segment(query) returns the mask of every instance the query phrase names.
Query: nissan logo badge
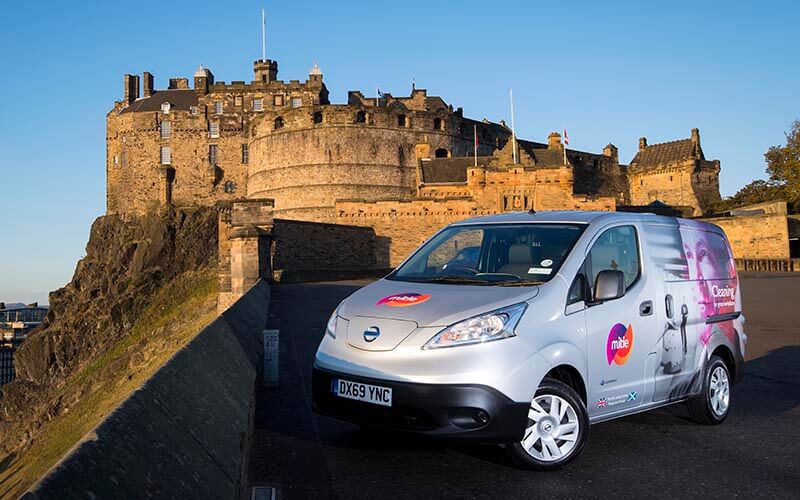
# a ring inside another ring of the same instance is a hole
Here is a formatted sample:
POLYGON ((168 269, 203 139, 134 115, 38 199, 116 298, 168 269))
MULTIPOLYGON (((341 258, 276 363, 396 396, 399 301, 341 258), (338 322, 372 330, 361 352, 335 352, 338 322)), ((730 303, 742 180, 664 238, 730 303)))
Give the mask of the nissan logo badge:
POLYGON ((363 332, 363 337, 366 342, 370 343, 376 340, 380 335, 380 329, 376 326, 372 326, 368 328, 363 332))

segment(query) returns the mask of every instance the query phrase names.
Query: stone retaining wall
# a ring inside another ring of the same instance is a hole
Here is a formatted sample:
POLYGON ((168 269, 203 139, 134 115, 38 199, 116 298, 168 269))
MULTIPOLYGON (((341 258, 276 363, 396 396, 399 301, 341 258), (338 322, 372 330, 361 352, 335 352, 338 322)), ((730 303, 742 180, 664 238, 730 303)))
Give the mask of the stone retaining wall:
POLYGON ((246 461, 251 436, 258 368, 262 350, 261 335, 267 319, 270 289, 266 282, 260 281, 192 340, 80 442, 22 498, 29 499, 94 498, 239 498, 247 484, 246 461))

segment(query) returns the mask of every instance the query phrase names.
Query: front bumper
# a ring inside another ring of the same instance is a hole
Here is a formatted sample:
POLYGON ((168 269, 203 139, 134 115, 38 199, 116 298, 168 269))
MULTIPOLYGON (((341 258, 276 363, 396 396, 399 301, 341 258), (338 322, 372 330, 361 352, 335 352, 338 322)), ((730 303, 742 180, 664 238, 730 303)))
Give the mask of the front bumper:
POLYGON ((522 439, 527 420, 528 404, 515 402, 491 387, 474 384, 430 384, 390 381, 333 372, 314 366, 312 379, 313 407, 315 412, 360 424, 401 431, 412 432, 429 436, 495 443, 515 442, 522 439), (392 388, 392 406, 388 407, 337 397, 332 393, 332 382, 335 378, 392 388))

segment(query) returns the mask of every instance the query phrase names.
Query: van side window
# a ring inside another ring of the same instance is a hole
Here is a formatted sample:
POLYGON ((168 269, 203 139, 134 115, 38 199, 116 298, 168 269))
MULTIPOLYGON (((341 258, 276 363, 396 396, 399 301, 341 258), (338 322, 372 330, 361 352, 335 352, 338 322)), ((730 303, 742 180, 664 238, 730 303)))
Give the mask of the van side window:
POLYGON ((625 279, 625 286, 626 290, 639 278, 641 267, 639 257, 637 233, 633 226, 621 226, 606 230, 593 245, 587 258, 591 279, 590 283, 593 287, 597 276, 601 270, 618 270, 623 272, 625 279))
POLYGON ((579 273, 575 278, 569 290, 567 304, 568 305, 580 302, 584 302, 587 300, 586 293, 587 286, 585 277, 583 273, 579 273))

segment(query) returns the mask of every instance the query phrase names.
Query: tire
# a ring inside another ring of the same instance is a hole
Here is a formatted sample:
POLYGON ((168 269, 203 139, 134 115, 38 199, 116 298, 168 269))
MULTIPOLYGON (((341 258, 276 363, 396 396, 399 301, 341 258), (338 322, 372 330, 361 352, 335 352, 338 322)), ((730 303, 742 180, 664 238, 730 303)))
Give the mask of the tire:
POLYGON ((731 404, 731 377, 727 366, 721 358, 714 355, 709 360, 704 370, 701 393, 689 399, 687 403, 690 416, 697 423, 708 425, 719 425, 727 418, 731 404))
POLYGON ((507 444, 506 449, 513 461, 522 468, 541 471, 557 470, 572 462, 580 453, 588 440, 589 428, 588 414, 585 405, 573 388, 557 380, 546 378, 541 383, 531 403, 525 436, 522 441, 507 444), (552 415, 554 402, 561 417, 552 415))

